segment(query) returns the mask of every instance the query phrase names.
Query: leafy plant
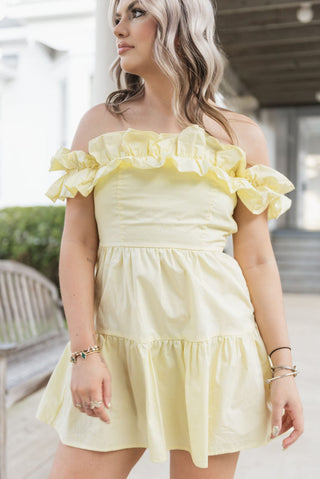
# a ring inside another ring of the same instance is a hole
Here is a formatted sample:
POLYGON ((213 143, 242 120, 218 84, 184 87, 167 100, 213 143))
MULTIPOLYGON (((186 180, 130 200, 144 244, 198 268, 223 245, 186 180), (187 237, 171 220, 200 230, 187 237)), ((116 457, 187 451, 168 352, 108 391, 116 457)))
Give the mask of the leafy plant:
POLYGON ((60 244, 63 227, 65 210, 65 206, 35 206, 31 207, 9 207, 0 210, 0 259, 11 259, 29 265, 42 273, 50 279, 59 287, 58 270, 60 244))

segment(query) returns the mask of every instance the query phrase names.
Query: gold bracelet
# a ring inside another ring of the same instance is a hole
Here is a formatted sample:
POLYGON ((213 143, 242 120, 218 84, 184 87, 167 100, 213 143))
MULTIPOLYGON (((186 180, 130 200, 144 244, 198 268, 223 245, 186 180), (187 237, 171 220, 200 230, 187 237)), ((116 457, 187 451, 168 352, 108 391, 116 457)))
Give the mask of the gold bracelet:
POLYGON ((70 362, 75 363, 77 362, 78 357, 82 357, 84 359, 90 354, 100 352, 101 350, 101 348, 97 345, 93 345, 95 346, 90 346, 90 347, 84 350, 73 352, 70 357, 70 362))

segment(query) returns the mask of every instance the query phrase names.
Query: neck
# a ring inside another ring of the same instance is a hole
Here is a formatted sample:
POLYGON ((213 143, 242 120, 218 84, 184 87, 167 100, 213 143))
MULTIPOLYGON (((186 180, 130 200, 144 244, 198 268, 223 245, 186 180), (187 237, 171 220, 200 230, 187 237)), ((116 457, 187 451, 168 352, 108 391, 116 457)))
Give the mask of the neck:
POLYGON ((150 78, 145 78, 145 93, 143 101, 145 107, 148 108, 148 111, 153 111, 157 112, 157 114, 165 116, 173 116, 172 99, 174 90, 173 86, 168 78, 163 74, 156 73, 158 74, 150 78))

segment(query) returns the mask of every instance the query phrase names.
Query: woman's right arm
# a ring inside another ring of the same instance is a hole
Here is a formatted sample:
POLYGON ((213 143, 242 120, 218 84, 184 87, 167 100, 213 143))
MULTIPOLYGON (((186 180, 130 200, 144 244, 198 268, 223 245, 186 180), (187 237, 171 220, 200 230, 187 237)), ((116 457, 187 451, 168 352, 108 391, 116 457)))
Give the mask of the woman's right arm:
POLYGON ((67 320, 72 352, 81 349, 85 349, 96 343, 96 337, 94 327, 94 271, 96 260, 98 241, 94 215, 92 193, 86 198, 79 194, 73 199, 67 199, 64 227, 61 242, 59 268, 59 273, 61 293, 67 320))
MULTIPOLYGON (((64 229, 61 242, 59 268, 60 288, 70 336, 70 346, 72 352, 86 349, 92 345, 97 344, 94 326, 94 272, 97 254, 98 238, 94 212, 93 197, 92 193, 86 198, 78 193, 75 198, 67 200, 64 229)), ((92 401, 102 401, 106 407, 111 400, 111 374, 100 353, 87 355, 86 359, 78 358, 77 362, 72 365, 71 391, 74 405, 92 401)), ((91 416, 96 416, 107 422, 109 418, 104 407, 92 409, 88 408, 80 408, 79 410, 91 416)))
MULTIPOLYGON (((93 191, 86 198, 79 193, 73 198, 67 199, 64 227, 61 241, 59 267, 60 288, 70 337, 70 346, 72 352, 86 349, 90 346, 97 344, 97 340, 94 325, 94 287, 95 267, 99 240, 95 216, 93 191)), ((79 359, 72 366, 71 390, 74 405, 92 401, 102 401, 107 408, 111 400, 111 374, 100 353, 95 353, 79 359)), ((89 131, 88 122, 92 126, 92 117, 93 111, 91 110, 82 118, 74 138, 71 150, 80 150, 88 152, 87 148, 89 131)), ((104 407, 92 409, 88 408, 80 408, 79 410, 91 416, 96 416, 107 422, 109 418, 104 407)))

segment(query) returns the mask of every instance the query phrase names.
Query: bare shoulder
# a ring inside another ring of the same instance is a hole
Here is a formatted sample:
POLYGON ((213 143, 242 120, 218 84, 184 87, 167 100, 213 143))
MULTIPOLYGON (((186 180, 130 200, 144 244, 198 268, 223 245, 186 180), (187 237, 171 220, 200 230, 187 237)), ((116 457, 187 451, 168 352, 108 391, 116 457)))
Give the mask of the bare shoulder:
MULTIPOLYGON (((258 123, 251 118, 241 113, 226 109, 227 108, 218 107, 221 112, 235 133, 238 140, 237 145, 241 147, 246 154, 247 165, 248 167, 258 163, 268 165, 270 164, 266 139, 261 127, 260 127, 258 123)), ((206 116, 205 117, 205 124, 209 132, 218 139, 227 144, 231 144, 230 137, 221 125, 215 120, 206 116)))
POLYGON ((258 123, 254 120, 246 115, 234 112, 226 112, 225 115, 230 123, 230 125, 236 133, 240 147, 243 149, 246 154, 247 166, 251 166, 255 164, 262 164, 270 166, 267 141, 264 132, 258 123))
POLYGON ((73 139, 71 150, 80 150, 88 152, 88 142, 92 139, 104 133, 114 131, 121 129, 121 118, 118 119, 107 110, 105 103, 101 103, 92 107, 84 113, 80 120, 73 139))

